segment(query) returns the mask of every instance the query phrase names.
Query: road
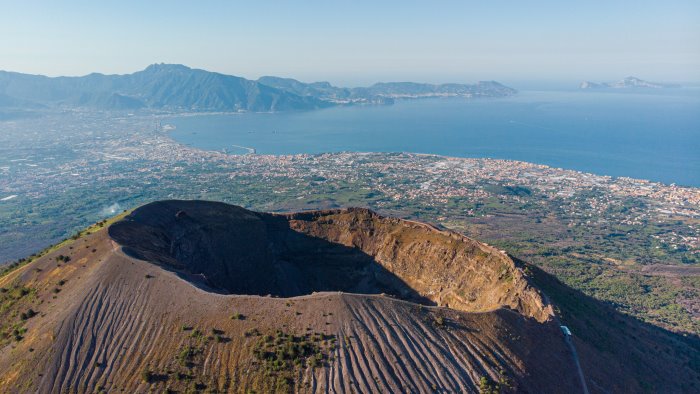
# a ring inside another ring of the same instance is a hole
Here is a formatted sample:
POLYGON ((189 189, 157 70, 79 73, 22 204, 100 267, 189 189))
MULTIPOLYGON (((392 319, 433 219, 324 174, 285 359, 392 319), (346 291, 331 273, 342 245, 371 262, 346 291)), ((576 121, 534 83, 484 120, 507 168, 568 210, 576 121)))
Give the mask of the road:
POLYGON ((569 347, 572 353, 574 361, 576 365, 580 381, 584 394, 589 394, 586 381, 580 363, 575 346, 572 341, 571 336, 565 334, 565 341, 569 347))
MULTIPOLYGON (((589 394, 589 393, 586 381, 580 362, 575 346, 570 335, 565 335, 564 333, 565 340, 572 354, 573 359, 576 366, 582 389, 584 394, 589 394)), ((556 323, 561 327, 563 326, 558 316, 554 312, 553 316, 556 323)), ((542 293, 543 297, 548 304, 553 305, 546 294, 542 293)))

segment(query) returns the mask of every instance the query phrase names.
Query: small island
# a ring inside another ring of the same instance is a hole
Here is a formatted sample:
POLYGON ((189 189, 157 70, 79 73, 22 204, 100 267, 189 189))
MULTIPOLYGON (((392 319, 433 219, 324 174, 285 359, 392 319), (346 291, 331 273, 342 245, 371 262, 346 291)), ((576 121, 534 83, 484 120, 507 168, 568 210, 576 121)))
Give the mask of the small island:
POLYGON ((581 89, 636 89, 640 88, 651 89, 678 88, 681 85, 651 82, 630 76, 615 82, 604 82, 598 83, 587 81, 582 82, 579 87, 581 89))

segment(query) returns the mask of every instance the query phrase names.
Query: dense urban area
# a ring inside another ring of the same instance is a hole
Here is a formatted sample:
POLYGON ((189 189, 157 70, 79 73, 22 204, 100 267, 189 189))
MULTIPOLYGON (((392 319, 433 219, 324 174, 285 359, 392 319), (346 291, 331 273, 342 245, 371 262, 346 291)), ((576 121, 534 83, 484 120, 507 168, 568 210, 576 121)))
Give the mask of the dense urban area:
POLYGON ((367 206, 381 213, 430 222, 495 245, 513 256, 535 264, 556 275, 561 281, 643 320, 677 332, 700 335, 700 189, 669 185, 628 178, 615 178, 508 160, 458 158, 402 153, 337 153, 287 156, 237 155, 194 149, 171 140, 162 122, 163 115, 152 113, 135 114, 73 111, 32 116, 17 116, 0 121, 0 262, 14 264, 93 223, 152 200, 173 198, 219 200, 262 211, 278 211, 355 206, 367 206))

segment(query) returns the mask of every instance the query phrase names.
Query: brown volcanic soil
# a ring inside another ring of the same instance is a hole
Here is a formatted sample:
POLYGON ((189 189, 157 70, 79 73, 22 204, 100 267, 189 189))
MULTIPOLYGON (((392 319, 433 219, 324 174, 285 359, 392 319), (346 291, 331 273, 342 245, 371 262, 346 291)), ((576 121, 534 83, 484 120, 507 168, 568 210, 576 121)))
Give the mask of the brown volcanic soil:
MULTIPOLYGON (((422 224, 381 217, 369 211, 355 209, 282 215, 256 213, 220 203, 167 201, 145 205, 109 228, 81 238, 1 278, 6 296, 22 286, 32 290, 3 307, 0 316, 27 329, 20 340, 0 337, 0 383, 3 392, 143 392, 154 391, 273 392, 478 392, 479 380, 504 381, 505 391, 542 392, 580 392, 573 359, 552 316, 552 309, 511 259, 486 245, 422 224), (302 349, 312 349, 280 364, 273 356, 283 347, 302 349), (18 314, 31 308, 39 314, 21 321, 18 314), (58 254, 72 257, 69 263, 56 262, 58 254)), ((652 371, 653 385, 647 388, 618 350, 612 353, 574 336, 582 354, 591 392, 635 392, 662 387, 668 392, 692 392, 690 384, 699 381, 692 357, 678 354, 665 337, 627 325, 643 349, 632 352, 652 371), (657 338, 658 356, 646 348, 657 338)), ((558 283, 537 270, 537 280, 558 295, 573 297, 558 283)), ((631 346, 618 331, 612 330, 610 341, 631 346)), ((597 331, 606 330, 607 317, 592 320, 597 331)))

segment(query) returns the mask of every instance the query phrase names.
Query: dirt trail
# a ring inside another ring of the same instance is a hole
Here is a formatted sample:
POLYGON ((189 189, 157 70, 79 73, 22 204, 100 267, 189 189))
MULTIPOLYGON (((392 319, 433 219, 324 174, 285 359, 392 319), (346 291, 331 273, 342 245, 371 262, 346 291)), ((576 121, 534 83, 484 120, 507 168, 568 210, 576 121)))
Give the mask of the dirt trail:
POLYGON ((580 362, 575 346, 570 336, 566 336, 565 340, 572 354, 577 370, 582 390, 584 394, 589 394, 589 393, 586 381, 580 362))
MULTIPOLYGON (((581 389, 584 394, 589 394, 588 388, 586 380, 580 361, 579 357, 572 339, 570 335, 567 335, 562 332, 563 337, 564 335, 564 340, 571 353, 574 363, 576 367, 581 389)), ((560 327, 564 326, 561 321, 558 315, 555 313, 553 317, 554 322, 560 327)), ((546 295, 542 295, 549 304, 550 302, 549 297, 546 295)))

